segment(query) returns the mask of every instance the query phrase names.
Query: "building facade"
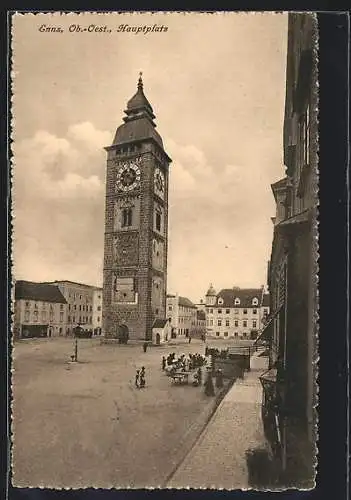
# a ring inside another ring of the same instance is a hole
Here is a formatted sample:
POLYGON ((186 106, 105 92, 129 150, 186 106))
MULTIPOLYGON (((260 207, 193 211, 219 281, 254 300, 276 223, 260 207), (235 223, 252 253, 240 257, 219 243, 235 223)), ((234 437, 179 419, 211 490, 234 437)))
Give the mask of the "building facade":
POLYGON ((84 330, 93 331, 93 312, 94 294, 96 287, 63 279, 62 281, 56 281, 48 283, 47 284, 53 285, 58 287, 67 302, 67 319, 65 327, 65 333, 68 337, 74 335, 75 328, 78 326, 82 327, 84 330))
POLYGON ((258 336, 264 324, 265 319, 269 314, 270 307, 269 300, 269 295, 265 292, 263 287, 252 289, 243 289, 236 287, 229 289, 223 289, 217 294, 212 284, 206 294, 206 328, 208 337, 253 340, 258 336))
POLYGON ((316 415, 313 407, 316 401, 315 379, 316 375, 317 273, 316 251, 317 233, 316 218, 317 196, 317 132, 316 59, 313 54, 317 31, 314 15, 289 13, 285 115, 284 126, 284 149, 285 177, 271 186, 277 204, 276 215, 273 219, 274 230, 269 272, 269 287, 272 312, 265 329, 271 337, 269 383, 262 377, 264 392, 264 412, 266 420, 266 428, 270 429, 270 439, 279 461, 281 482, 287 487, 313 487, 316 415))
POLYGON ((172 338, 179 337, 189 338, 195 333, 197 325, 197 308, 188 298, 177 295, 167 294, 167 317, 172 327, 172 338))
POLYGON ((102 333, 102 303, 103 289, 98 287, 94 289, 93 294, 92 318, 92 321, 93 335, 101 335, 102 333))
POLYGON ((142 80, 140 75, 136 94, 128 101, 123 124, 117 128, 112 145, 106 148, 107 156, 104 261, 103 292, 103 330, 106 337, 113 337, 125 342, 129 339, 142 340, 151 340, 153 323, 158 319, 166 319, 168 215, 168 171, 171 160, 164 150, 162 139, 156 130, 155 119, 152 108, 144 93, 142 80))
POLYGON ((67 302, 58 287, 45 284, 19 280, 15 284, 14 323, 14 327, 13 331, 14 339, 18 339, 38 337, 56 337, 65 335, 67 318, 67 302))

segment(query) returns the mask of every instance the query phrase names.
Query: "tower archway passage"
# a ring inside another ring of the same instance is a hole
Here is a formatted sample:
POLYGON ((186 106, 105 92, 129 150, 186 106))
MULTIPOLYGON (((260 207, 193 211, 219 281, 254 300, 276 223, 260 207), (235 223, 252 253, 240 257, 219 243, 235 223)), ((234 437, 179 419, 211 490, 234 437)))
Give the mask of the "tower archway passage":
POLYGON ((129 339, 129 330, 127 325, 123 324, 122 324, 118 326, 117 335, 119 342, 119 343, 123 344, 127 344, 127 343, 129 339))

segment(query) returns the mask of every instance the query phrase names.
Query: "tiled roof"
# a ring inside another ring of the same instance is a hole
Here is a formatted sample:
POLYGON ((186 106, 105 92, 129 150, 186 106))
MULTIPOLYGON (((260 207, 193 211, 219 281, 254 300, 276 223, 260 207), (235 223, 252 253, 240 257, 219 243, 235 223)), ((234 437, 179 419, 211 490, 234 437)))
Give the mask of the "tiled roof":
POLYGON ((65 304, 67 303, 65 299, 57 286, 54 286, 50 284, 42 283, 38 283, 20 280, 15 283, 15 299, 17 300, 21 299, 57 303, 61 303, 65 304))
POLYGON ((262 289, 258 288, 253 289, 223 289, 218 293, 216 305, 223 307, 234 307, 235 303, 234 302, 237 297, 240 301, 240 307, 256 307, 260 306, 262 297, 262 289), (251 301, 255 298, 259 299, 258 300, 258 305, 253 305, 251 301), (221 297, 223 300, 223 304, 219 304, 218 301, 221 297))
POLYGON ((191 308, 195 308, 196 310, 196 307, 189 299, 185 297, 179 296, 179 305, 185 307, 191 308))
POLYGON ((165 328, 163 327, 167 324, 168 320, 164 319, 156 319, 153 324, 153 328, 165 328))
POLYGON ((68 280, 54 280, 56 281, 48 282, 43 282, 43 284, 56 285, 60 285, 60 284, 64 285, 64 284, 83 287, 90 289, 99 290, 103 290, 101 289, 103 288, 92 285, 85 284, 83 283, 75 282, 68 280))

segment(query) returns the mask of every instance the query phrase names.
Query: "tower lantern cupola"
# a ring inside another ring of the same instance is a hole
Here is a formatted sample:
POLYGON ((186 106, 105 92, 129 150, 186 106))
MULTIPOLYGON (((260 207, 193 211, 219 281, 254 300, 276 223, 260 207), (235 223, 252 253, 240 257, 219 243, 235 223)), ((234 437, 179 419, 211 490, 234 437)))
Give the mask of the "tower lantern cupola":
POLYGON ((137 85, 137 90, 136 92, 127 103, 127 106, 124 112, 126 116, 123 117, 124 123, 117 128, 113 142, 111 147, 118 145, 131 143, 135 143, 139 141, 152 140, 160 147, 163 149, 163 142, 161 137, 156 130, 155 116, 151 105, 144 93, 144 86, 142 78, 142 73, 140 73, 137 85))

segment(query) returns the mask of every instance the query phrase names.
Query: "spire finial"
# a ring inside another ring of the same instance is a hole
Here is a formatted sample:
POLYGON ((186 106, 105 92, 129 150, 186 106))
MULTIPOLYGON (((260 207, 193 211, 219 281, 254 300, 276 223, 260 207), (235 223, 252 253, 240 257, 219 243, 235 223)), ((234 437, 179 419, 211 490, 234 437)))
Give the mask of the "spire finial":
POLYGON ((142 90, 143 88, 142 73, 142 71, 140 71, 139 74, 138 86, 138 90, 142 90))

